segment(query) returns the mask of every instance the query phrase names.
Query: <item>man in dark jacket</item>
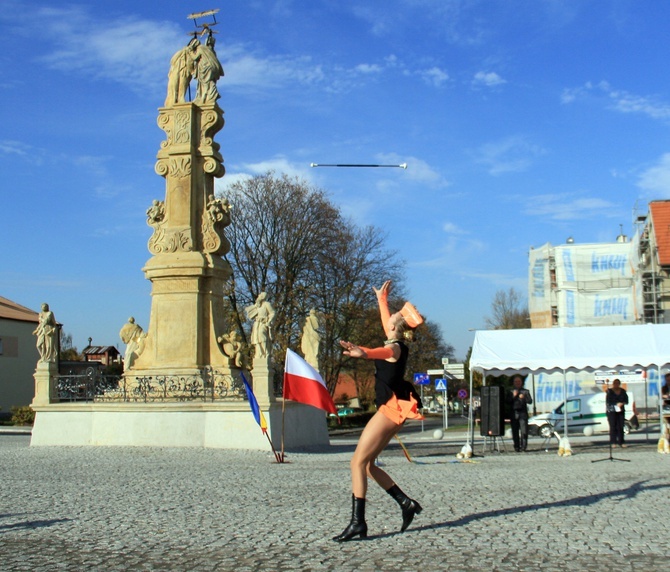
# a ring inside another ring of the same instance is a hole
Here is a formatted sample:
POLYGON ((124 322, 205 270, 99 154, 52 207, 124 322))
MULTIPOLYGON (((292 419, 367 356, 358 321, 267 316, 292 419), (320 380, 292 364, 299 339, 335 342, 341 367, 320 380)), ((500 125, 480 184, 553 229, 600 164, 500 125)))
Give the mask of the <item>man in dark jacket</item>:
POLYGON ((533 403, 530 392, 523 387, 524 381, 520 375, 513 376, 513 388, 508 397, 511 421, 511 425, 515 452, 526 451, 528 435, 528 411, 527 406, 533 403))

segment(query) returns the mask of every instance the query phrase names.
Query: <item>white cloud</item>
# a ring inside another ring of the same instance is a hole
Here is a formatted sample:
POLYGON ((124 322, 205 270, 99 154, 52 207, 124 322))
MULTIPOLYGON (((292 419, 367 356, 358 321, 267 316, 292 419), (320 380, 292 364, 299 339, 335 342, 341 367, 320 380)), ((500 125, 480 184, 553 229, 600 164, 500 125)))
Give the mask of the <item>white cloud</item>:
POLYGON ((643 172, 638 178, 637 186, 642 189, 655 198, 666 198, 670 197, 670 153, 666 153, 658 160, 657 164, 650 167, 643 172))
POLYGON ((618 205, 607 200, 596 197, 577 196, 573 193, 557 193, 555 194, 544 194, 517 198, 523 205, 523 213, 529 215, 556 221, 578 220, 594 218, 611 218, 621 216, 621 211, 618 205))
POLYGON ((137 17, 124 17, 115 19, 95 20, 85 8, 73 6, 66 8, 41 8, 34 16, 43 34, 54 43, 54 50, 41 58, 49 67, 68 73, 75 72, 94 78, 102 78, 125 84, 138 92, 154 89, 164 82, 167 73, 166 64, 183 39, 183 33, 176 24, 149 20, 137 17))
POLYGON ((587 82, 582 86, 574 88, 565 88, 561 95, 561 102, 566 105, 588 97, 606 97, 608 102, 607 108, 623 113, 634 113, 646 115, 653 119, 670 120, 670 104, 660 99, 656 96, 645 96, 633 94, 624 90, 614 89, 606 80, 597 83, 587 82))
POLYGON ((443 231, 449 234, 460 235, 467 234, 468 232, 457 225, 451 222, 445 222, 443 225, 443 231))
POLYGON ((473 81, 474 85, 480 85, 488 87, 493 87, 507 83, 501 76, 494 72, 488 72, 480 71, 475 74, 473 81))
POLYGON ((499 273, 463 269, 465 270, 456 271, 459 276, 467 278, 471 278, 491 283, 500 287, 513 287, 523 292, 528 288, 528 277, 517 277, 499 273))
POLYGON ((437 171, 425 161, 416 157, 410 156, 402 156, 396 153, 378 153, 375 157, 380 163, 397 165, 407 163, 407 168, 404 172, 404 177, 413 182, 428 186, 432 188, 443 188, 448 186, 449 182, 437 171))
POLYGON ((290 56, 272 56, 266 57, 255 53, 246 46, 238 45, 230 45, 217 50, 218 55, 224 66, 226 88, 242 87, 247 88, 275 88, 290 84, 312 85, 324 82, 326 75, 321 65, 314 64, 309 56, 294 57, 290 56))
POLYGON ((495 176, 506 173, 526 171, 532 164, 535 159, 545 153, 544 149, 538 145, 531 143, 522 136, 513 136, 502 140, 488 143, 481 146, 474 154, 475 162, 486 165, 490 174, 495 176))
POLYGON ((440 87, 446 83, 449 79, 448 73, 436 66, 429 69, 421 70, 417 72, 420 77, 428 84, 436 87, 440 87))
POLYGON ((4 154, 26 156, 29 152, 31 150, 30 146, 22 142, 14 140, 0 140, 0 154, 4 154))
POLYGON ((291 177, 298 177, 311 182, 313 173, 307 163, 297 163, 290 161, 284 156, 279 155, 272 158, 254 163, 245 163, 236 167, 234 171, 227 172, 223 178, 215 180, 215 187, 217 192, 224 192, 226 188, 236 183, 244 181, 259 175, 263 175, 270 171, 274 172, 278 175, 285 174, 291 177))
POLYGON ((379 73, 383 71, 383 69, 380 65, 376 64, 369 64, 363 63, 355 66, 354 71, 364 74, 368 74, 379 73))
MULTIPOLYGON (((37 11, 34 17, 46 38, 52 42, 54 50, 40 58, 42 62, 52 69, 93 79, 104 79, 125 85, 137 93, 149 93, 152 98, 165 87, 170 57, 185 44, 184 30, 178 24, 130 16, 118 18, 95 19, 85 7, 73 6, 66 8, 43 8, 37 11)), ((357 79, 374 76, 395 65, 393 56, 382 64, 362 63, 352 68, 340 67, 314 61, 310 55, 267 55, 249 45, 219 42, 215 50, 224 67, 226 90, 265 90, 296 85, 304 87, 318 86, 328 91, 341 91, 350 89, 357 79)))

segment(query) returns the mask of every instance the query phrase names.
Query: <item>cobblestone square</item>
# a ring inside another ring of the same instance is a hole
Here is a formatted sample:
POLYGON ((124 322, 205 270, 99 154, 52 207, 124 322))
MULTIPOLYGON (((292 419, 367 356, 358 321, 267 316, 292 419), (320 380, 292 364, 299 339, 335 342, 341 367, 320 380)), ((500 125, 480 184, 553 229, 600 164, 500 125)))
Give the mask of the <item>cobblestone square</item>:
POLYGON ((538 448, 539 441, 530 441, 534 451, 526 454, 488 454, 469 463, 455 462, 456 445, 408 436, 406 442, 417 463, 408 463, 396 444, 380 460, 405 491, 419 500, 425 509, 405 534, 397 534, 401 520, 397 504, 372 483, 367 511, 370 539, 338 544, 329 539, 343 529, 350 516, 349 462, 355 439, 337 439, 328 452, 289 454, 287 464, 277 466, 269 452, 156 448, 29 448, 29 436, 0 435, 0 503, 0 569, 9 571, 94 570, 493 570, 665 570, 668 564, 667 516, 670 512, 670 458, 657 454, 652 443, 641 442, 616 453, 632 462, 591 462, 608 456, 606 447, 584 448, 571 458, 561 458, 538 448))

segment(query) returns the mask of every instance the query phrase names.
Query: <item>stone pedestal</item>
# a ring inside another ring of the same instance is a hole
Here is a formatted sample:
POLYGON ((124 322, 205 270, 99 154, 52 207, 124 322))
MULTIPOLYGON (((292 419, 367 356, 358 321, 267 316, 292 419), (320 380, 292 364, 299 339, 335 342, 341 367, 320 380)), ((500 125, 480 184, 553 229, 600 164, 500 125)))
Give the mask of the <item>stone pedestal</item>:
POLYGON ((276 401, 273 384, 273 371, 268 358, 255 358, 253 361, 253 369, 251 373, 253 381, 253 390, 258 402, 261 407, 267 406, 276 401))
POLYGON ((58 400, 58 394, 54 379, 54 376, 58 375, 58 367, 56 363, 40 361, 37 365, 34 375, 35 385, 35 394, 31 406, 35 406, 46 405, 50 403, 56 403, 58 400))
POLYGON ((143 269, 147 278, 152 282, 152 300, 150 322, 142 351, 127 374, 127 378, 154 375, 192 375, 208 365, 219 371, 229 371, 229 361, 218 345, 217 338, 227 331, 223 302, 223 288, 231 273, 230 265, 220 257, 230 249, 223 230, 230 222, 228 204, 214 198, 214 178, 224 175, 223 160, 213 136, 224 126, 223 111, 214 103, 205 104, 183 103, 159 110, 158 123, 167 135, 157 156, 156 172, 166 179, 165 201, 155 201, 147 212, 148 224, 155 230, 147 246, 153 255, 143 269))
MULTIPOLYGON (((255 449, 270 452, 269 444, 255 421, 246 401, 214 403, 177 402, 165 403, 59 403, 35 407, 36 417, 31 439, 31 446, 97 446, 208 447, 222 449, 255 449)), ((289 451, 328 448, 329 440, 325 413, 313 407, 289 401, 284 412, 285 436, 285 449, 289 451)), ((268 406, 261 408, 267 420, 271 437, 276 447, 281 447, 282 406, 279 401, 268 406)))

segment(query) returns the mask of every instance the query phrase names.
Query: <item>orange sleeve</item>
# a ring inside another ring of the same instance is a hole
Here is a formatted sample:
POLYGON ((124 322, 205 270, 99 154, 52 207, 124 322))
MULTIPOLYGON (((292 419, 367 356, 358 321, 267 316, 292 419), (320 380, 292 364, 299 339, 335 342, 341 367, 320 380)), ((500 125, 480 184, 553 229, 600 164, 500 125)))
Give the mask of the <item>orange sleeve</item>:
POLYGON ((359 346, 365 353, 365 359, 386 359, 390 358, 394 356, 393 348, 390 346, 381 347, 372 349, 359 346))
POLYGON ((384 330, 387 337, 389 336, 388 322, 390 318, 390 312, 388 308, 388 303, 386 297, 378 297, 378 302, 382 324, 384 330))

